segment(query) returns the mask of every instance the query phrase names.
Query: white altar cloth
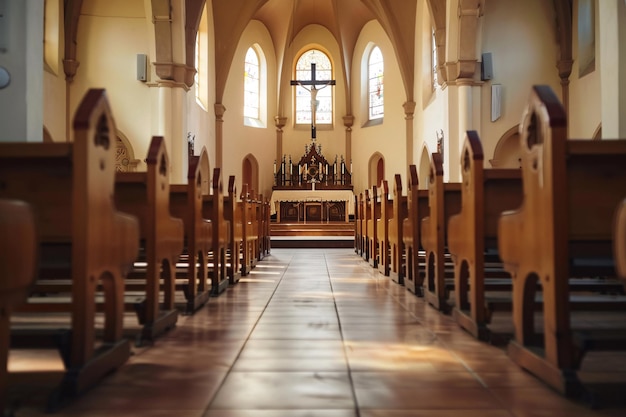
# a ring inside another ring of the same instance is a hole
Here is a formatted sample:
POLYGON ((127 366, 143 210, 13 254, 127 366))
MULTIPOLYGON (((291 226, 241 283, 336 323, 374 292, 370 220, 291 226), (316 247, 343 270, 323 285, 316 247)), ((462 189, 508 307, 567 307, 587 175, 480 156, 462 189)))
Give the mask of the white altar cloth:
POLYGON ((273 190, 270 201, 271 214, 275 214, 277 207, 280 202, 295 202, 318 201, 345 201, 347 210, 349 215, 354 215, 354 195, 352 190, 273 190))

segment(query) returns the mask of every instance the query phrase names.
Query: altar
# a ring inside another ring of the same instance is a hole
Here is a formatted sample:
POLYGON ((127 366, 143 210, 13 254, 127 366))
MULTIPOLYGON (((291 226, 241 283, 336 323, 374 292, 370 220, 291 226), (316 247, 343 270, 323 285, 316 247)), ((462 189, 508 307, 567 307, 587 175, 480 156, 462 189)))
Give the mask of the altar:
POLYGON ((301 189, 295 190, 291 189, 289 190, 274 190, 270 200, 271 214, 276 214, 276 222, 325 222, 340 221, 349 222, 349 215, 354 215, 354 195, 351 189, 324 189, 320 190, 306 189, 301 189))

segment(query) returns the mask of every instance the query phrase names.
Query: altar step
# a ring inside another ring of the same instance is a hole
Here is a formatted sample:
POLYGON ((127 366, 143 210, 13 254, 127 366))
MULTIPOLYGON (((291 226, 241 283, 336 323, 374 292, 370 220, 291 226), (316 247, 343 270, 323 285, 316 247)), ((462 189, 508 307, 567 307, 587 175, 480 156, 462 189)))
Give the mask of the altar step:
POLYGON ((275 248, 349 248, 354 247, 354 222, 330 222, 328 223, 270 223, 271 246, 275 248))

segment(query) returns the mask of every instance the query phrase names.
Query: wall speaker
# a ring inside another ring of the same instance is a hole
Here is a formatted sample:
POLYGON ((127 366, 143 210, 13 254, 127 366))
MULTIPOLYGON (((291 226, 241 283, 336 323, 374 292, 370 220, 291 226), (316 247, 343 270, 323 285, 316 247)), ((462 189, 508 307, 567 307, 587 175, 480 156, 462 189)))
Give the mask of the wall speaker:
POLYGON ((493 79, 493 66, 492 53, 482 53, 481 72, 481 81, 485 81, 493 79))
POLYGON ((146 80, 147 82, 147 55, 145 54, 137 54, 137 80, 145 82, 146 80))

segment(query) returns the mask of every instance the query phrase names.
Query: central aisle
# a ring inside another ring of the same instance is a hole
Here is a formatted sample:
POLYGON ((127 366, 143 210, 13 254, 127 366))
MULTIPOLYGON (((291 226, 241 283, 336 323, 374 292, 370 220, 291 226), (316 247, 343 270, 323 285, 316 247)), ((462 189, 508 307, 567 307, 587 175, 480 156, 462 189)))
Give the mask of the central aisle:
MULTIPOLYGON (((373 269, 350 249, 272 249, 272 255, 259 262, 250 275, 192 316, 181 317, 177 328, 145 350, 137 352, 126 365, 64 410, 60 415, 100 416, 245 417, 472 417, 590 416, 599 414, 563 398, 514 365, 501 349, 478 342, 460 330, 454 322, 373 269)), ((623 409, 603 415, 624 416, 623 409)), ((39 415, 31 411, 22 415, 39 415)))

